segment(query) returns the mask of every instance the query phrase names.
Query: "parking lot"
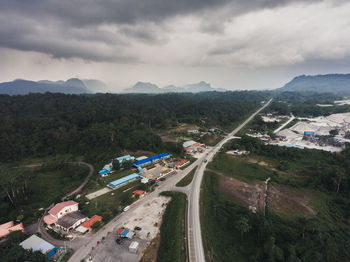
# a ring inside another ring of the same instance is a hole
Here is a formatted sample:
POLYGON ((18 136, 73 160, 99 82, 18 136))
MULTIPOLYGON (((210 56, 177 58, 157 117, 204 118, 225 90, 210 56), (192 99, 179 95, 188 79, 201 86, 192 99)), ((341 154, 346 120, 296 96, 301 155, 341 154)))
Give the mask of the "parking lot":
POLYGON ((126 261, 131 262, 135 262, 139 261, 141 257, 141 253, 140 251, 144 249, 147 245, 147 241, 136 237, 133 239, 124 239, 121 244, 116 244, 117 235, 115 232, 111 232, 105 239, 105 240, 96 247, 92 252, 93 262, 124 262, 126 261), (135 254, 129 252, 129 246, 133 240, 139 242, 139 251, 135 254))

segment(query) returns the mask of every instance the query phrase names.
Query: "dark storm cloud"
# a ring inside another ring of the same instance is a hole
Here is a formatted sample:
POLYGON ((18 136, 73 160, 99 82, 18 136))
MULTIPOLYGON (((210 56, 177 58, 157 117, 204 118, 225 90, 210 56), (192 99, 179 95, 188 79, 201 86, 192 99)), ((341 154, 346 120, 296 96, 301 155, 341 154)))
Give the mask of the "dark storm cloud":
MULTIPOLYGON (((88 60, 105 61, 120 61, 124 62, 128 60, 132 62, 136 60, 133 56, 125 52, 125 47, 132 44, 135 39, 148 44, 161 44, 165 41, 160 28, 164 19, 190 14, 201 17, 215 18, 215 10, 226 8, 230 17, 263 8, 272 8, 294 2, 300 2, 296 0, 256 0, 250 1, 240 0, 137 0, 6 0, 0 0, 0 46, 13 49, 35 51, 49 54, 55 57, 61 57, 65 58, 76 57, 88 60), (109 26, 116 28, 112 30, 100 29, 101 26, 109 26)), ((211 33, 223 31, 220 24, 223 20, 219 19, 215 22, 203 23, 202 30, 211 33)))

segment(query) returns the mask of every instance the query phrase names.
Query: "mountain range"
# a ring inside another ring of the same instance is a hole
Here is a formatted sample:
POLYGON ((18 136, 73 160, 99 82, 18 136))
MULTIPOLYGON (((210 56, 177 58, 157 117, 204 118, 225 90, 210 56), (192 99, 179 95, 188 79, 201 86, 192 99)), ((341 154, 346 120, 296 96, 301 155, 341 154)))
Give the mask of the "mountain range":
POLYGON ((19 79, 9 82, 0 83, 0 94, 19 95, 24 95, 30 93, 42 93, 49 92, 56 93, 75 94, 90 93, 90 90, 86 86, 82 80, 76 78, 72 78, 65 81, 54 81, 42 80, 37 82, 33 81, 19 79))
POLYGON ((220 88, 213 88, 210 84, 203 81, 201 81, 201 82, 193 84, 189 84, 182 87, 178 87, 173 85, 169 85, 162 88, 161 88, 154 84, 146 82, 137 82, 133 87, 129 88, 123 90, 123 93, 149 93, 153 94, 164 93, 186 93, 184 92, 194 93, 212 91, 224 92, 227 90, 220 88))
POLYGON ((336 93, 336 94, 350 96, 350 74, 327 74, 325 75, 320 75, 308 76, 304 75, 298 76, 293 79, 277 91, 306 91, 323 93, 327 92, 336 93))

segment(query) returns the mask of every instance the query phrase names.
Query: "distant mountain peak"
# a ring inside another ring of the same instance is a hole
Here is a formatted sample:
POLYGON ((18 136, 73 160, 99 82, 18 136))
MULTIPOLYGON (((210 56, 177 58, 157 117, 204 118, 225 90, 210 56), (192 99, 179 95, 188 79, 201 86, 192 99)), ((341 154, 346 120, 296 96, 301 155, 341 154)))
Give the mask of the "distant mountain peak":
POLYGON ((178 87, 174 85, 168 85, 161 88, 156 85, 152 83, 146 82, 137 82, 133 87, 123 90, 123 93, 183 93, 185 92, 194 93, 212 91, 220 91, 218 92, 226 91, 225 89, 217 88, 212 88, 210 84, 204 81, 200 81, 200 82, 193 84, 189 84, 182 87, 178 87))
POLYGON ((284 85, 282 88, 278 89, 280 91, 307 91, 323 93, 328 92, 334 93, 342 95, 350 95, 350 74, 326 74, 324 75, 302 75, 294 77, 291 81, 284 85))

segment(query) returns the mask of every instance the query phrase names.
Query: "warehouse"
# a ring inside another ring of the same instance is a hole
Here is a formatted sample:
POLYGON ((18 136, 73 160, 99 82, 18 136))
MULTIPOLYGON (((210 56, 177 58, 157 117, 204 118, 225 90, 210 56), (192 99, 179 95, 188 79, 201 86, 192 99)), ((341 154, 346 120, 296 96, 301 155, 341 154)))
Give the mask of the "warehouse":
POLYGON ((136 167, 148 165, 149 164, 165 158, 170 157, 170 154, 166 153, 161 153, 163 154, 160 154, 150 157, 140 160, 135 162, 134 164, 136 167))
POLYGON ((38 251, 39 251, 43 254, 47 254, 49 258, 50 257, 61 250, 61 248, 55 248, 53 245, 46 241, 35 235, 33 235, 20 243, 20 246, 25 249, 28 250, 32 250, 33 252, 38 251))
POLYGON ((107 183, 107 186, 111 188, 115 188, 128 183, 133 181, 141 177, 140 176, 139 174, 134 173, 127 176, 111 182, 107 183))

